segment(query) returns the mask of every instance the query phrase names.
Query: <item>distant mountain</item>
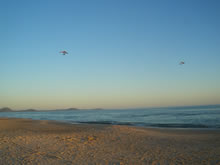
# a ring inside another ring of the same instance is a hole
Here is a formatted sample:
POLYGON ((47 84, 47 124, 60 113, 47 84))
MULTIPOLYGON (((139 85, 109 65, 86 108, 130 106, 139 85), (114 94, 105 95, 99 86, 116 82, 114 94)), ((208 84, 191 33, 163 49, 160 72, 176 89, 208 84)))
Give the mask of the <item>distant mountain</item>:
POLYGON ((94 108, 96 109, 91 109, 94 110, 105 110, 102 108, 94 108))
POLYGON ((69 108, 67 109, 63 109, 66 110, 80 110, 77 108, 69 108))
POLYGON ((18 112, 34 112, 39 110, 32 109, 28 109, 26 110, 21 110, 18 112))
POLYGON ((13 110, 7 107, 3 107, 5 108, 1 108, 0 111, 1 112, 13 112, 13 110))
POLYGON ((58 109, 46 110, 49 111, 71 111, 74 110, 72 111, 77 110, 81 110, 77 108, 67 108, 65 109, 58 109))

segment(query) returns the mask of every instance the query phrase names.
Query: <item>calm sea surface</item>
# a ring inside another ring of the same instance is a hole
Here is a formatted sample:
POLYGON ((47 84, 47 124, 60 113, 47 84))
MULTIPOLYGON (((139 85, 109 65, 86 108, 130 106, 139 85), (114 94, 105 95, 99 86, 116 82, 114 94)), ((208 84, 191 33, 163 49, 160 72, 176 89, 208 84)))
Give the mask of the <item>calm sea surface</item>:
POLYGON ((215 128, 220 129, 220 104, 215 106, 205 106, 183 107, 157 108, 136 109, 118 110, 66 110, 48 111, 26 112, 0 112, 0 117, 21 118, 28 118, 40 120, 53 120, 71 123, 75 124, 76 123, 102 124, 121 125, 129 125, 151 127, 157 127, 180 128, 215 128))

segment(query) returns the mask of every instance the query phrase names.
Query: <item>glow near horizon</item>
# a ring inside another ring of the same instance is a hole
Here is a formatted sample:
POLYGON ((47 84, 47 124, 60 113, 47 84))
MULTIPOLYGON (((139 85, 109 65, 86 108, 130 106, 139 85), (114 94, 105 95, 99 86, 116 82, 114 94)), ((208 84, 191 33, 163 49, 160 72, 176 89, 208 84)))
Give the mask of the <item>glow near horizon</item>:
POLYGON ((136 1, 132 0, 110 1, 68 1, 50 0, 46 2, 42 0, 32 2, 22 0, 18 2, 2 1, 0 7, 0 12, 2 19, 0 34, 3 38, 0 42, 1 53, 0 58, 0 107, 9 107, 15 109, 35 108, 40 109, 53 109, 74 107, 81 108, 120 108, 187 105, 214 104, 220 104, 220 39, 219 34, 220 30, 220 2, 216 0, 208 1, 209 0, 177 1, 171 0, 165 1, 136 1), (62 50, 66 50, 70 53, 64 57, 58 53, 62 50), (181 66, 177 64, 181 60, 185 60, 186 64, 181 66))

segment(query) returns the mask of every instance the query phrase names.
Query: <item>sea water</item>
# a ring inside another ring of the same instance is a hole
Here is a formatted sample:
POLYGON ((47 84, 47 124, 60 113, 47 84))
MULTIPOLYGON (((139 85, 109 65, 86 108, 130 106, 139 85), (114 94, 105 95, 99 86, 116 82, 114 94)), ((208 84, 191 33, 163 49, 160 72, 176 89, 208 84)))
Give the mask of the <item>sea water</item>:
POLYGON ((74 110, 64 110, 48 111, 22 112, 0 112, 0 117, 19 118, 27 118, 39 120, 52 120, 71 123, 74 124, 78 123, 95 124, 123 125, 141 126, 150 127, 156 127, 179 128, 215 128, 220 129, 220 105, 210 106, 205 106, 177 107, 155 108, 129 109, 116 109, 94 110, 90 109, 74 110))

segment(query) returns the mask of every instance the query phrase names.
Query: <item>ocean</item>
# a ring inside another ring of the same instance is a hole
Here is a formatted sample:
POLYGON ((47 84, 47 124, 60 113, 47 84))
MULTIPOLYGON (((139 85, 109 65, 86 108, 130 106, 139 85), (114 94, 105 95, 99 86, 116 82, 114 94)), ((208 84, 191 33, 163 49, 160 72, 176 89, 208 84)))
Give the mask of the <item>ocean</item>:
POLYGON ((17 118, 27 118, 37 120, 53 120, 57 121, 70 123, 75 124, 79 123, 90 124, 97 124, 120 125, 138 126, 145 127, 170 128, 191 128, 220 129, 220 105, 212 105, 210 106, 198 106, 176 107, 154 108, 130 109, 116 109, 94 110, 90 109, 78 110, 68 110, 44 111, 24 112, 0 112, 0 117, 17 118))

